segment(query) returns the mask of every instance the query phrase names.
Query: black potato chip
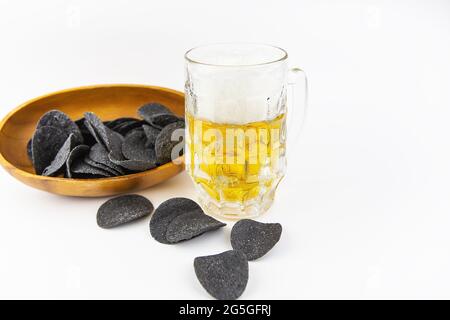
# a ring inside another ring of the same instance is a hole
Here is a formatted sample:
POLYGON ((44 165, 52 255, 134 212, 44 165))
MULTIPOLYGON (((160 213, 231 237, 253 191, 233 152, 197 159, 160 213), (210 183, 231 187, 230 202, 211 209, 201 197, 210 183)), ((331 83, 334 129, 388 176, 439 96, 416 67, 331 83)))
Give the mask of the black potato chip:
POLYGON ((102 145, 106 148, 104 143, 102 139, 100 137, 98 133, 94 128, 90 122, 86 120, 84 121, 84 125, 90 134, 94 139, 95 143, 98 143, 102 145))
POLYGON ((50 165, 55 158, 58 152, 66 141, 67 137, 64 132, 60 129, 56 127, 50 126, 41 126, 36 130, 32 139, 32 151, 33 165, 35 169, 36 174, 41 175, 45 169, 50 165))
POLYGON ((83 136, 77 124, 68 117, 65 113, 58 110, 51 110, 43 115, 38 122, 36 130, 37 129, 43 126, 48 126, 55 127, 63 131, 65 135, 65 140, 72 132, 74 135, 74 143, 79 144, 83 143, 83 136))
POLYGON ((75 160, 82 160, 89 151, 90 147, 86 145, 78 145, 71 151, 66 162, 66 172, 65 176, 68 178, 72 178, 72 164, 73 164, 75 160))
POLYGON ((117 132, 123 136, 127 135, 129 132, 137 128, 141 128, 144 122, 140 120, 133 120, 131 121, 125 122, 119 125, 113 129, 113 130, 117 132))
POLYGON ((179 121, 179 118, 175 115, 169 109, 163 105, 158 103, 149 103, 139 108, 138 113, 146 122, 158 128, 162 129, 167 125, 174 122, 179 121))
POLYGON ((245 255, 242 252, 234 250, 230 250, 219 254, 194 258, 194 267, 197 278, 206 291, 215 298, 221 300, 234 300, 241 296, 247 285, 249 274, 248 262, 245 255))
POLYGON ((141 127, 135 128, 131 130, 125 135, 124 134, 124 139, 128 137, 130 135, 135 133, 136 132, 144 132, 143 129, 142 125, 141 127))
POLYGON ((97 215, 97 224, 102 228, 112 228, 138 219, 150 215, 153 211, 153 204, 146 198, 142 196, 134 194, 129 195, 124 195, 107 200, 98 210, 97 215))
POLYGON ((168 242, 172 243, 176 243, 194 238, 198 236, 207 232, 215 230, 227 225, 207 215, 203 211, 197 210, 194 211, 183 213, 172 220, 168 226, 166 232, 166 238, 168 242))
POLYGON ((114 164, 122 167, 128 170, 136 172, 140 172, 155 168, 156 166, 155 162, 151 161, 139 160, 132 160, 121 158, 122 159, 118 159, 112 154, 114 153, 110 153, 109 156, 109 160, 114 163, 114 164))
POLYGON ((153 115, 151 125, 157 128, 162 129, 168 125, 175 122, 182 121, 183 119, 176 116, 177 115, 163 114, 153 115))
POLYGON ((108 126, 110 129, 114 130, 114 128, 126 122, 133 121, 139 121, 141 120, 129 117, 123 117, 110 121, 104 125, 108 126))
POLYGON ((64 171, 66 162, 72 149, 75 147, 74 143, 75 139, 73 133, 71 133, 61 148, 56 155, 54 159, 48 167, 47 166, 41 175, 48 176, 56 176, 64 171))
POLYGON ((194 201, 187 198, 178 197, 167 200, 159 205, 151 219, 150 224, 150 232, 153 238, 159 242, 166 244, 170 244, 166 236, 167 230, 172 221, 178 217, 184 214, 189 213, 195 213, 200 215, 204 215, 204 213, 200 206, 194 201))
POLYGON ((175 146, 177 146, 180 142, 179 138, 181 133, 182 141, 184 141, 184 130, 185 124, 181 121, 177 121, 179 122, 172 123, 163 128, 156 138, 155 147, 155 151, 158 163, 163 164, 175 159, 181 154, 174 155, 174 159, 172 159, 172 152, 175 146))
POLYGON ((101 163, 98 163, 89 158, 88 154, 87 156, 84 157, 84 162, 91 166, 105 171, 109 173, 113 176, 119 176, 123 175, 123 174, 101 163))
POLYGON ((112 175, 106 171, 92 166, 88 164, 84 161, 84 158, 75 158, 71 164, 70 171, 72 177, 75 178, 84 179, 95 178, 110 177, 114 175, 112 175))
POLYGON ((83 137, 83 144, 90 146, 93 146, 96 142, 96 140, 89 130, 85 124, 85 118, 82 118, 75 121, 83 137))
POLYGON ((147 161, 155 163, 156 159, 155 151, 153 147, 147 147, 147 135, 141 130, 134 130, 132 133, 126 136, 122 144, 122 152, 125 158, 131 160, 138 160, 147 161))
POLYGON ((100 144, 98 143, 91 147, 91 148, 89 152, 89 158, 94 161, 98 163, 100 163, 107 166, 125 176, 125 172, 123 168, 118 165, 117 165, 110 160, 108 151, 100 144))
POLYGON ((101 120, 92 112, 88 112, 84 114, 86 119, 85 125, 94 137, 98 143, 102 144, 110 153, 112 152, 116 157, 120 157, 121 153, 121 147, 123 139, 121 135, 105 126, 101 120))
POLYGON ((161 130, 157 129, 156 128, 149 125, 143 125, 142 127, 145 134, 147 138, 147 143, 145 144, 149 147, 154 147, 155 145, 156 139, 159 134, 161 130))
POLYGON ((263 223, 248 219, 244 219, 237 222, 233 227, 231 233, 231 244, 233 249, 241 251, 245 254, 248 260, 254 260, 263 256, 273 248, 280 239, 282 231, 282 226, 278 223, 263 223))

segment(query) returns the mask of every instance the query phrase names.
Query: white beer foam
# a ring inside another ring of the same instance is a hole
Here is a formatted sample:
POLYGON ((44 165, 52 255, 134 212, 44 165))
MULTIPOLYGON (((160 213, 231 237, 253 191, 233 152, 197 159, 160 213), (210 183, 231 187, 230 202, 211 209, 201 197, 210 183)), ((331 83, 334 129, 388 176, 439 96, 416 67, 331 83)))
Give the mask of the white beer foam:
POLYGON ((286 73, 286 68, 280 65, 268 66, 267 65, 242 68, 220 68, 212 67, 208 68, 202 67, 192 71, 193 79, 191 79, 195 96, 195 115, 200 118, 212 121, 218 123, 241 124, 272 119, 280 114, 281 101, 285 88, 284 88, 286 73))

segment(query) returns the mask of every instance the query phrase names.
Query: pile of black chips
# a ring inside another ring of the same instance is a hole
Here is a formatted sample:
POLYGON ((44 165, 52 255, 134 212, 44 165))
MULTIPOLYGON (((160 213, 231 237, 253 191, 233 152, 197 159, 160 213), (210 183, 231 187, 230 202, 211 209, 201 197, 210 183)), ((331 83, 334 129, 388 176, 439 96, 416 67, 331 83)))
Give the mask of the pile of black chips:
POLYGON ((63 112, 55 110, 45 113, 38 122, 35 132, 27 146, 27 153, 34 167, 36 174, 47 176, 63 176, 67 178, 78 178, 82 179, 112 177, 145 171, 164 164, 183 154, 184 129, 185 125, 184 119, 177 116, 161 103, 148 103, 138 109, 138 114, 142 119, 126 117, 120 118, 110 121, 103 121, 92 112, 85 113, 83 118, 73 121, 63 112))
MULTIPOLYGON (((239 298, 246 288, 249 276, 249 270, 248 261, 259 259, 271 250, 280 239, 283 227, 278 223, 263 223, 248 219, 244 219, 239 221, 233 226, 230 237, 232 249, 215 255, 197 257, 194 261, 194 267, 197 278, 206 291, 217 299, 230 300, 239 298)), ((111 228, 151 215, 150 226, 150 234, 157 241, 164 244, 174 244, 197 237, 207 232, 223 228, 225 224, 205 214, 199 205, 191 199, 183 198, 173 198, 161 203, 155 211, 152 203, 145 197, 138 195, 124 195, 109 200, 100 207, 97 213, 97 224, 103 228, 111 228)))

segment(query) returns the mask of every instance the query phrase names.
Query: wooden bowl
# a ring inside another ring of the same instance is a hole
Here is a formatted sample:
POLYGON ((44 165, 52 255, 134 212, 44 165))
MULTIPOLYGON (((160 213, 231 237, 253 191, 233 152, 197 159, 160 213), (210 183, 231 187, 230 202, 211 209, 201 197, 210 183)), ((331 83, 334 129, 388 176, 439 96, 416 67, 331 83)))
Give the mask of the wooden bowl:
POLYGON ((14 177, 29 186, 55 194, 70 196, 91 197, 109 196, 147 188, 170 178, 181 172, 184 168, 182 156, 176 164, 171 162, 157 168, 143 172, 124 176, 98 179, 71 179, 36 175, 26 152, 26 145, 34 131, 38 120, 46 112, 53 109, 61 110, 74 120, 81 118, 84 112, 91 111, 95 113, 103 120, 110 120, 120 117, 137 117, 137 109, 142 105, 148 102, 158 102, 164 104, 179 116, 184 116, 184 96, 181 92, 156 86, 119 84, 117 85, 97 85, 63 90, 33 99, 21 105, 7 115, 0 123, 0 164, 14 177))

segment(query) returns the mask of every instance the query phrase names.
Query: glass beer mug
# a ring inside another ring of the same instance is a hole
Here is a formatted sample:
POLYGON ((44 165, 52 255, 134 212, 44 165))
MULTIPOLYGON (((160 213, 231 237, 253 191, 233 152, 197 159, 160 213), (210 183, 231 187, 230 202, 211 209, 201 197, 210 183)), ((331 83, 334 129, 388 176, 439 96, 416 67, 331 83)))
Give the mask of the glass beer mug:
MULTIPOLYGON (((197 189, 200 203, 207 213, 223 217, 237 219, 255 217, 265 212, 272 204, 277 186, 285 174, 286 165, 287 107, 287 97, 291 76, 299 73, 304 74, 300 68, 289 69, 287 63, 287 53, 283 49, 268 45, 235 43, 237 44, 214 44, 191 49, 185 54, 186 64, 185 100, 186 116, 186 168, 197 189)), ((301 113, 303 115, 306 108, 306 99, 301 113)), ((306 77, 304 77, 305 89, 304 93, 306 98, 306 77)), ((296 123, 297 128, 302 123, 296 123)))

